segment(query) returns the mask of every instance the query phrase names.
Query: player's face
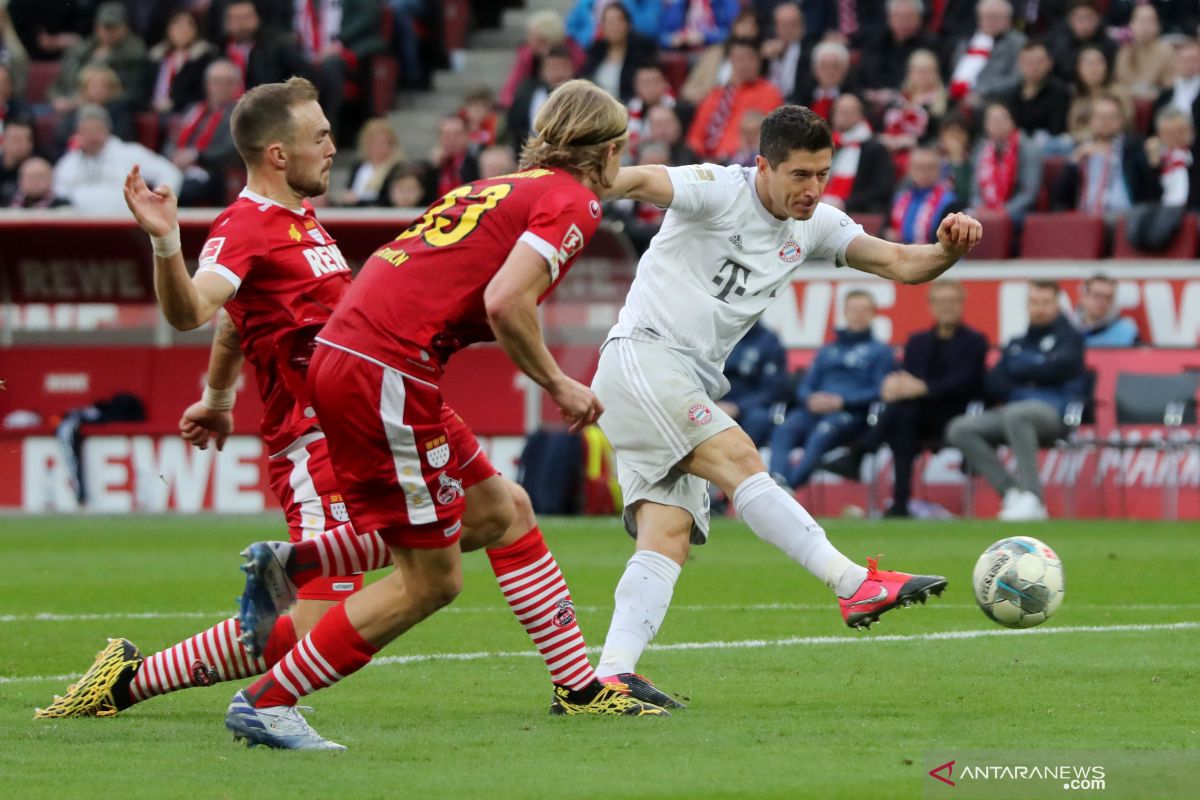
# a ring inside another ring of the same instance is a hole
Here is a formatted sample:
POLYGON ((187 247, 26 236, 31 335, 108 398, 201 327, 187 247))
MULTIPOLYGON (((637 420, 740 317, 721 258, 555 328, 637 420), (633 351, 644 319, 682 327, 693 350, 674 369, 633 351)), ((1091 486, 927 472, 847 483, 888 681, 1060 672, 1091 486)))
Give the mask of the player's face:
POLYGON ((619 143, 613 143, 610 147, 607 161, 605 167, 605 183, 611 187, 616 178, 620 167, 622 158, 627 146, 627 141, 624 140, 619 143))
POLYGON ((832 149, 812 151, 797 149, 790 151, 789 157, 772 170, 767 160, 758 155, 756 162, 759 172, 764 175, 771 206, 768 210, 777 217, 804 220, 810 219, 814 213, 829 176, 832 160, 832 149))
POLYGON ((287 158, 286 169, 286 179, 290 187, 304 197, 316 197, 324 194, 328 188, 333 156, 337 151, 332 139, 330 123, 315 100, 292 107, 291 111, 293 118, 293 140, 283 149, 287 158))

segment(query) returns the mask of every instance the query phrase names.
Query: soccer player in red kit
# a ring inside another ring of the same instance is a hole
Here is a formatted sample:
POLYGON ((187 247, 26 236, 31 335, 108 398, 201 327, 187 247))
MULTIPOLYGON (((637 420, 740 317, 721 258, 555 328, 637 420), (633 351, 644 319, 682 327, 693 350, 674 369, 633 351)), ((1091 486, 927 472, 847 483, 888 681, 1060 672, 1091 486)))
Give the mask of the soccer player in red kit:
MULTIPOLYGON (((242 630, 236 617, 144 659, 127 640, 113 639, 81 681, 36 716, 53 717, 114 714, 135 703, 173 690, 260 674, 281 658, 336 601, 361 587, 361 572, 391 564, 391 553, 375 533, 358 536, 348 516, 306 386, 305 374, 316 334, 350 286, 350 271, 330 234, 318 223, 306 198, 325 193, 334 148, 312 84, 296 79, 251 90, 241 101, 233 119, 234 137, 249 169, 248 188, 214 222, 194 279, 188 277, 180 252, 174 199, 167 190, 150 191, 135 169, 126 181, 127 202, 154 242, 156 289, 166 317, 176 328, 191 329, 213 318, 223 304, 228 314, 216 332, 204 398, 186 411, 180 425, 185 438, 204 448, 212 438, 219 448, 232 428, 233 387, 245 355, 254 366, 264 406, 262 433, 272 455, 268 463, 271 483, 285 511, 294 545, 283 545, 283 557, 300 596, 289 616, 271 615, 265 628, 242 630)), ((472 510, 464 520, 469 546, 493 545, 489 555, 502 582, 511 560, 542 554, 559 579, 551 594, 572 613, 559 630, 579 636, 566 586, 537 529, 527 497, 519 487, 497 476, 465 424, 444 408, 450 439, 471 460, 464 474, 464 489, 472 493, 472 510)), ((570 684, 596 682, 581 644, 577 657, 551 667, 555 680, 565 668, 570 684)), ((573 713, 608 713, 630 704, 614 693, 592 691, 613 701, 573 705, 573 713)))
MULTIPOLYGON (((497 339, 517 366, 550 394, 573 429, 592 423, 603 410, 591 389, 565 376, 543 343, 536 307, 562 279, 598 225, 601 209, 595 192, 612 183, 626 139, 626 112, 614 99, 587 81, 571 81, 553 92, 534 121, 537 134, 524 147, 520 172, 458 187, 431 206, 411 227, 374 253, 320 334, 308 375, 310 396, 329 444, 329 452, 350 514, 361 527, 375 529, 392 551, 397 570, 334 607, 267 675, 232 699, 225 726, 252 744, 301 748, 340 748, 309 729, 283 737, 271 729, 272 721, 294 711, 300 698, 362 669, 379 649, 454 599, 462 584, 459 546, 463 511, 471 506, 462 486, 463 464, 472 454, 460 451, 447 429, 439 383, 447 359, 456 351, 478 341, 497 339)), ((500 577, 509 601, 537 619, 534 641, 567 659, 583 641, 565 638, 554 628, 561 609, 539 603, 547 579, 537 559, 500 577)), ((575 702, 570 685, 556 684, 553 712, 563 713, 562 703, 575 702)), ((645 703, 638 713, 666 713, 645 703)))

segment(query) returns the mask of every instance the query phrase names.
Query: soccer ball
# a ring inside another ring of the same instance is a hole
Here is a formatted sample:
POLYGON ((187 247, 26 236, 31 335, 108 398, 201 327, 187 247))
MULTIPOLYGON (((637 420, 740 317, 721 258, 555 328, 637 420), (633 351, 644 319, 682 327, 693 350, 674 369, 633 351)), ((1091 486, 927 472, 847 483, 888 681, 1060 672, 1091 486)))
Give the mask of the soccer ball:
POLYGON ((981 555, 974 568, 973 585, 977 602, 986 615, 1001 625, 1013 628, 1028 628, 1038 625, 1052 615, 1061 604, 1064 592, 1064 576, 1061 563, 1054 550, 1039 540, 1030 537, 1018 536, 1003 539, 993 544, 981 555))

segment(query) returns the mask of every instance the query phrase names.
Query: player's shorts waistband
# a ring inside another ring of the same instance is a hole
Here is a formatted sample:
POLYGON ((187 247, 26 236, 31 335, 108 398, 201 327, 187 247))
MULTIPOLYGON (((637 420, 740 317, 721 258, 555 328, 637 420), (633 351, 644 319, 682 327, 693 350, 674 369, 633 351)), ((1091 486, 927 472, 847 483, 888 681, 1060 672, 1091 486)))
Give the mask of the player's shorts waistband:
POLYGON ((318 336, 314 339, 321 344, 357 357, 379 366, 399 373, 412 380, 429 387, 440 389, 440 387, 436 384, 413 375, 406 371, 395 367, 380 360, 318 336))
POLYGON ((286 457, 298 449, 305 447, 314 442, 325 438, 324 432, 319 430, 314 430, 299 437, 285 447, 281 450, 269 455, 268 459, 276 459, 286 457))

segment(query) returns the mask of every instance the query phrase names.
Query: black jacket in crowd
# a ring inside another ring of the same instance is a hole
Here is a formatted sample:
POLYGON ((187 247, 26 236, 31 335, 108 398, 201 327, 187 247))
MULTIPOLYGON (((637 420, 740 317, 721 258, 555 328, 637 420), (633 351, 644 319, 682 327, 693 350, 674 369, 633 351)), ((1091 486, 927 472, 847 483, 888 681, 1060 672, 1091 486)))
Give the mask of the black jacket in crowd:
POLYGON ((1058 135, 1067 131, 1067 115, 1071 100, 1070 90, 1068 85, 1055 76, 1049 75, 1036 94, 1026 100, 1022 93, 1022 86, 1018 87, 1004 99, 1008 107, 1012 110, 1015 124, 1030 137, 1038 130, 1044 130, 1053 135, 1058 135))
POLYGON ((928 391, 924 401, 946 409, 946 420, 964 412, 968 403, 983 396, 988 341, 983 334, 966 325, 960 325, 950 339, 939 338, 936 325, 930 329, 915 333, 910 336, 904 348, 903 369, 927 383, 928 391))

